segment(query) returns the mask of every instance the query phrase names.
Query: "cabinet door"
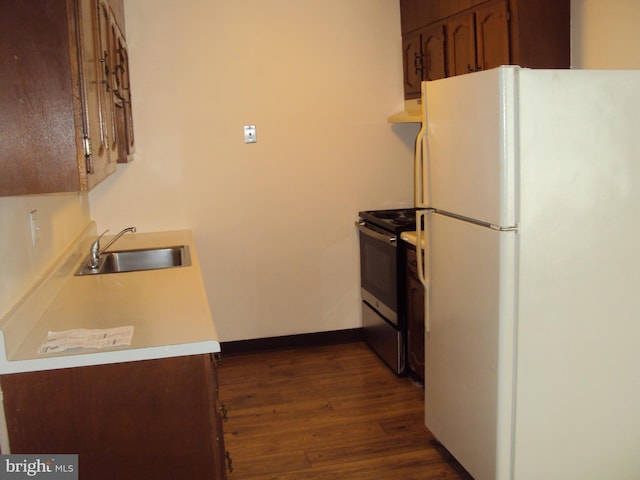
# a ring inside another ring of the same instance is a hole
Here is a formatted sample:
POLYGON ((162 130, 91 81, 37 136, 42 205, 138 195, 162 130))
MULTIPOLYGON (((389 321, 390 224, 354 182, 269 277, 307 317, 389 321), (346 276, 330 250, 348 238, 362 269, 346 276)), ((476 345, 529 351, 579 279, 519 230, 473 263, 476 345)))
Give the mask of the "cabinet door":
POLYGON ((126 42, 123 36, 117 30, 116 49, 116 73, 114 77, 114 90, 117 126, 119 137, 118 148, 119 152, 118 159, 118 163, 126 163, 133 160, 134 147, 133 120, 131 106, 131 93, 129 75, 129 69, 128 52, 126 42))
POLYGON ((76 63, 75 51, 69 52, 69 44, 75 45, 75 32, 69 35, 74 19, 74 8, 60 1, 46 0, 35 4, 21 0, 2 0, 0 4, 0 195, 19 195, 78 190, 84 170, 84 159, 79 132, 74 117, 80 113, 77 88, 77 69, 69 68, 76 63))
POLYGON ((209 355, 209 359, 207 373, 207 386, 212 407, 210 411, 211 420, 211 424, 215 426, 214 431, 214 442, 213 455, 215 467, 216 480, 222 480, 226 478, 226 466, 228 461, 224 441, 223 416, 224 407, 219 398, 219 394, 216 361, 213 355, 209 355))
POLYGON ((6 375, 0 376, 9 441, 13 454, 29 454, 66 452, 79 454, 80 477, 94 480, 185 479, 205 478, 219 480, 224 479, 224 464, 218 464, 222 439, 217 437, 216 387, 213 373, 215 368, 206 354, 180 357, 6 375))
POLYGON ((509 33, 507 7, 506 2, 503 0, 498 2, 489 4, 476 10, 476 39, 477 61, 479 70, 485 70, 509 64, 510 60, 509 55, 509 33))
POLYGON ((80 0, 78 4, 79 40, 79 61, 82 74, 81 85, 81 90, 83 109, 83 135, 87 146, 85 150, 87 177, 87 184, 84 189, 89 189, 107 176, 115 171, 115 162, 111 162, 109 148, 109 121, 110 111, 107 96, 104 62, 100 25, 100 0, 80 0))
POLYGON ((422 31, 422 46, 424 69, 423 76, 423 80, 434 80, 446 77, 446 57, 445 50, 446 34, 445 24, 441 24, 427 28, 422 31))
POLYGON ((420 96, 421 92, 421 83, 423 75, 422 63, 421 40, 421 35, 419 31, 403 36, 402 46, 403 50, 403 71, 405 98, 416 98, 420 96))
POLYGON ((120 51, 122 55, 123 77, 122 82, 125 100, 124 104, 125 112, 125 121, 126 141, 127 145, 126 149, 128 156, 128 160, 132 159, 135 151, 135 143, 132 108, 132 96, 130 84, 129 67, 129 61, 128 50, 125 44, 120 51))
POLYGON ((407 268, 406 285, 407 337, 408 363, 410 370, 416 374, 420 379, 424 381, 425 338, 424 339, 425 328, 424 324, 425 302, 425 294, 423 284, 418 280, 416 252, 414 248, 408 248, 406 263, 407 268))
POLYGON ((107 122, 107 127, 108 145, 110 157, 110 162, 117 163, 118 155, 118 145, 119 137, 117 129, 114 88, 116 65, 116 53, 114 33, 115 24, 112 19, 108 5, 102 0, 98 0, 98 26, 102 68, 102 76, 101 81, 103 85, 102 92, 105 98, 105 114, 107 122))
POLYGON ((476 71, 476 50, 475 19, 474 13, 469 13, 464 15, 458 16, 448 21, 447 27, 448 67, 448 72, 449 76, 454 76, 476 71))

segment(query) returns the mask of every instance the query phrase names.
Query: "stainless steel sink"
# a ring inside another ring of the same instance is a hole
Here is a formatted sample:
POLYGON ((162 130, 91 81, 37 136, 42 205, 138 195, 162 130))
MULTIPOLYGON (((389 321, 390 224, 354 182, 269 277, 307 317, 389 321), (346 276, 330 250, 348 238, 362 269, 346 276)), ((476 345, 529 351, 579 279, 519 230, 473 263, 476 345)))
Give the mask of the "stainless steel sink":
POLYGON ((130 250, 125 250, 105 252, 100 255, 98 267, 95 269, 90 268, 88 258, 81 266, 74 275, 90 275, 152 270, 189 266, 191 263, 190 251, 188 245, 166 247, 130 250))

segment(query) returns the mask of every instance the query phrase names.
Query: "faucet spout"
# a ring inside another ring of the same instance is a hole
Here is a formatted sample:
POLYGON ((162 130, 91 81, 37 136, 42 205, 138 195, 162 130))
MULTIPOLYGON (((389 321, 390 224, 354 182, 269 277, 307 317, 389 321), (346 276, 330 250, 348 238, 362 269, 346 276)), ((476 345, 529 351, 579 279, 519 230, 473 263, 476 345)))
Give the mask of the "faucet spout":
POLYGON ((106 229, 92 244, 90 248, 90 252, 88 265, 91 270, 97 270, 99 266, 100 259, 100 255, 103 253, 122 236, 128 232, 136 233, 136 227, 128 227, 121 231, 102 248, 100 246, 100 241, 105 234, 110 230, 106 229))

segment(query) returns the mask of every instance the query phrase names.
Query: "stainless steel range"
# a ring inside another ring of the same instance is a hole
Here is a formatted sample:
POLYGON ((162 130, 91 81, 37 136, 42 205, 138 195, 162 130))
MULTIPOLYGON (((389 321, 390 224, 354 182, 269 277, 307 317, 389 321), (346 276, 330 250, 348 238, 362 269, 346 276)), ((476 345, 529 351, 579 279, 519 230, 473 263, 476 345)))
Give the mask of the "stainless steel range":
POLYGON ((404 262, 402 250, 399 246, 401 232, 415 230, 415 209, 396 209, 392 210, 368 211, 359 212, 358 224, 360 244, 360 265, 364 340, 397 375, 405 371, 406 318, 404 304, 401 300, 404 296, 404 262))

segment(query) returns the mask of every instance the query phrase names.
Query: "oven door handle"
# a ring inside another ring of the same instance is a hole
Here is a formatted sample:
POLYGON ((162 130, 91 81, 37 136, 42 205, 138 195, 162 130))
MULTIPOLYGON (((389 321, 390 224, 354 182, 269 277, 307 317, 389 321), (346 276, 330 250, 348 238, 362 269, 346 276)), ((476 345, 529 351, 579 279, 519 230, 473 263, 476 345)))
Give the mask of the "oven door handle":
POLYGON ((395 247, 397 246, 397 236, 393 235, 384 234, 372 229, 367 227, 365 223, 361 221, 356 221, 356 226, 358 227, 359 231, 378 240, 382 241, 395 247))

